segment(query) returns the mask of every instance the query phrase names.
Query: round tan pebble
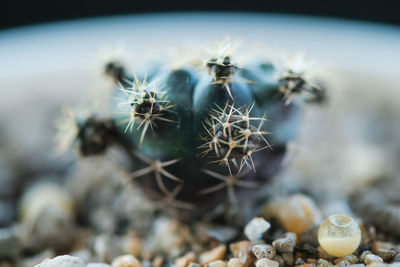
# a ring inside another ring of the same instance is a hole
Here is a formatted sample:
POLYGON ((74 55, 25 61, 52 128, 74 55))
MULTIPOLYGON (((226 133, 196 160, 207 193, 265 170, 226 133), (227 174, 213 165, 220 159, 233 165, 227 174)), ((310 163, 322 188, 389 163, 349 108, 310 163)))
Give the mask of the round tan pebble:
POLYGON ((256 267, 279 267, 279 263, 276 261, 271 260, 266 258, 261 258, 263 259, 257 260, 256 265, 256 267))
POLYGON ((208 251, 206 251, 200 254, 199 259, 201 265, 202 265, 215 261, 224 259, 226 253, 226 249, 225 245, 220 245, 208 251))
POLYGON ((361 231, 357 223, 351 218, 347 216, 343 215, 331 215, 322 223, 319 229, 318 234, 318 239, 320 244, 324 251, 333 256, 338 257, 342 257, 347 256, 353 253, 358 247, 361 241, 361 231))
POLYGON ((231 258, 228 262, 227 267, 242 267, 243 265, 241 261, 239 260, 241 259, 235 258, 231 258))
POLYGON ((371 254, 366 255, 364 262, 364 263, 368 265, 368 264, 377 263, 383 263, 383 259, 380 257, 376 255, 371 253, 371 254))
POLYGON ((286 231, 295 233, 299 235, 305 232, 309 228, 313 225, 319 224, 322 218, 320 211, 312 199, 304 195, 300 194, 292 195, 286 202, 284 202, 278 212, 278 219, 282 224, 286 231))
POLYGON ((186 267, 190 265, 188 264, 195 262, 196 260, 196 254, 193 252, 189 252, 184 255, 185 256, 180 257, 175 260, 175 265, 178 267, 186 267))
POLYGON ((216 260, 218 261, 209 262, 211 263, 207 264, 208 267, 226 267, 226 263, 225 262, 221 260, 216 260))
POLYGON ((112 261, 112 267, 141 267, 141 264, 139 260, 132 255, 123 255, 116 258, 112 261))

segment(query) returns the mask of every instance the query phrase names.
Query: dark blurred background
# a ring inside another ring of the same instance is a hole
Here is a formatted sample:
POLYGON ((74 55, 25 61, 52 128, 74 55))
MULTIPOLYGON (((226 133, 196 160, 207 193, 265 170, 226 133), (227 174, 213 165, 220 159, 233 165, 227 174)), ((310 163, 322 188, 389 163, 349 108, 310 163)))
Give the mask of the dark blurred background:
POLYGON ((192 0, 188 1, 168 0, 151 1, 147 0, 142 1, 134 0, 114 0, 110 1, 92 0, 22 0, 18 1, 8 0, 0 0, 0 29, 31 24, 69 19, 121 14, 132 14, 154 12, 183 11, 252 11, 261 12, 284 13, 302 15, 323 16, 352 19, 400 25, 400 1, 389 1, 385 0, 375 1, 368 0, 360 1, 349 0, 345 1, 303 0, 292 1, 278 0, 273 1, 267 0, 262 1, 250 0, 230 0, 226 1, 204 0, 192 0))

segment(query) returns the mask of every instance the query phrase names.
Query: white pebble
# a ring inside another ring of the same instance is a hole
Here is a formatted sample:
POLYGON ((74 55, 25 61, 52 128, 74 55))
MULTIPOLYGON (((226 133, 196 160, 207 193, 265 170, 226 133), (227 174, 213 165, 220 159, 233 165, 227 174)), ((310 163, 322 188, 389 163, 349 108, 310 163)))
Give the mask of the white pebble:
POLYGON ((46 259, 39 264, 34 267, 85 267, 85 266, 84 262, 80 259, 79 258, 67 255, 63 255, 65 256, 59 256, 52 259, 46 259))
POLYGON ((244 232, 247 237, 250 241, 254 241, 259 240, 262 238, 263 233, 267 231, 271 226, 269 222, 264 219, 260 217, 256 217, 251 220, 245 227, 244 232))
POLYGON ((276 261, 271 260, 266 258, 263 258, 259 260, 256 263, 256 267, 279 267, 279 263, 276 261))
POLYGON ((139 260, 133 256, 131 255, 125 255, 115 258, 112 262, 112 267, 141 267, 141 264, 139 260))

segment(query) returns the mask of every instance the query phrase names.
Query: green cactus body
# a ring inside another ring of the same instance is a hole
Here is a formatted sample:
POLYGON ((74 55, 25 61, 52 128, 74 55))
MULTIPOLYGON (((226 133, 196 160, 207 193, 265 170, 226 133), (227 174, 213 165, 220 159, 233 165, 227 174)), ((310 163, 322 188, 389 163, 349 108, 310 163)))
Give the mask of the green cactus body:
MULTIPOLYGON (((112 99, 112 107, 115 112, 113 119, 115 127, 112 137, 113 143, 119 143, 130 155, 133 165, 132 179, 152 198, 162 200, 172 207, 179 209, 197 211, 188 214, 201 214, 221 203, 237 203, 240 196, 247 192, 252 192, 272 179, 281 170, 288 143, 295 139, 301 120, 301 101, 295 100, 289 102, 286 96, 301 92, 302 88, 311 88, 299 73, 295 78, 297 83, 290 83, 286 77, 280 77, 276 67, 268 62, 254 62, 240 68, 231 62, 232 55, 225 54, 214 56, 207 62, 208 73, 193 66, 171 70, 156 66, 147 83, 144 78, 130 77, 124 68, 116 63, 108 63, 105 72, 113 78, 118 86, 112 99), (297 88, 293 84, 301 86, 297 88)), ((85 142, 91 139, 86 136, 85 142)))

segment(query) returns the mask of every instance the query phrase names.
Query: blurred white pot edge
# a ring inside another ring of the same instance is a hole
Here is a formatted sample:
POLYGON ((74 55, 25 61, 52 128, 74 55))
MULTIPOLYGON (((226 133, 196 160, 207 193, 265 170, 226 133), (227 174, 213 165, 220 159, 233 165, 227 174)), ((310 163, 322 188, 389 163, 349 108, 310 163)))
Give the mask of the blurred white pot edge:
POLYGON ((162 14, 131 15, 78 20, 18 28, 0 32, 0 61, 2 65, 0 75, 0 80, 11 76, 32 75, 40 73, 90 67, 93 62, 90 57, 101 45, 120 40, 126 42, 133 49, 140 49, 151 43, 178 43, 184 40, 198 41, 203 43, 210 39, 227 35, 238 36, 248 42, 264 42, 272 47, 276 47, 292 51, 303 51, 322 62, 341 69, 388 75, 395 75, 399 74, 400 50, 400 28, 393 26, 334 19, 255 13, 166 13, 162 14))

